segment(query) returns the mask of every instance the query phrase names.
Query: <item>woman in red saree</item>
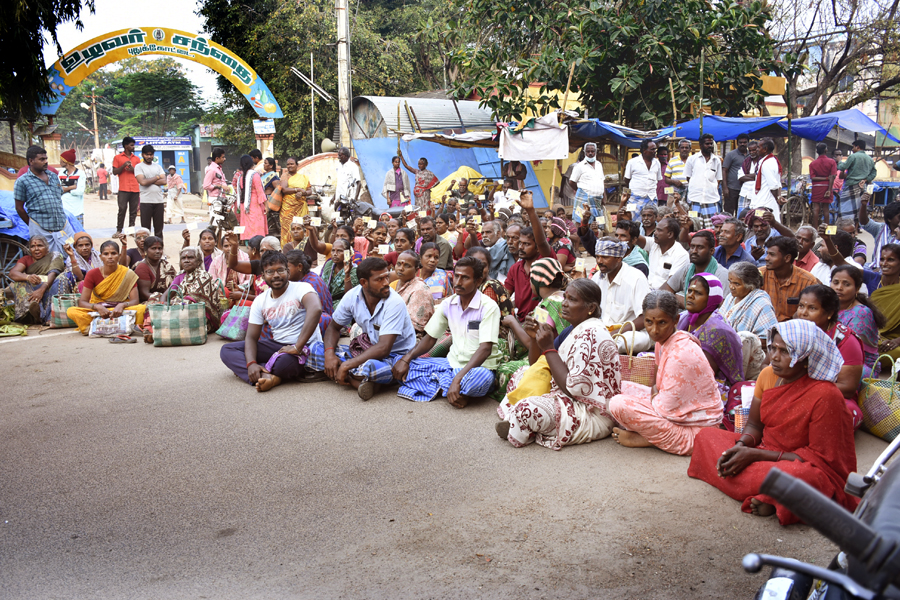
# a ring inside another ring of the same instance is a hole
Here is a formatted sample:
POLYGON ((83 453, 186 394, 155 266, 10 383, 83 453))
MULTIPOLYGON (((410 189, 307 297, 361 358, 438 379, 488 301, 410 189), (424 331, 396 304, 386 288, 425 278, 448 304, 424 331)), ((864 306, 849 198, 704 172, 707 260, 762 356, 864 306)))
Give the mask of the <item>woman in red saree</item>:
POLYGON ((742 434, 709 428, 697 434, 688 475, 711 484, 729 496, 742 502, 742 511, 760 516, 776 514, 782 526, 798 522, 798 518, 773 498, 759 492, 762 481, 773 467, 804 481, 852 512, 859 500, 843 492, 848 475, 857 468, 851 419, 841 393, 834 384, 843 362, 833 340, 812 322, 799 320, 789 320, 778 324, 769 335, 770 365, 763 370, 757 382, 758 391, 750 410, 749 423, 742 434))

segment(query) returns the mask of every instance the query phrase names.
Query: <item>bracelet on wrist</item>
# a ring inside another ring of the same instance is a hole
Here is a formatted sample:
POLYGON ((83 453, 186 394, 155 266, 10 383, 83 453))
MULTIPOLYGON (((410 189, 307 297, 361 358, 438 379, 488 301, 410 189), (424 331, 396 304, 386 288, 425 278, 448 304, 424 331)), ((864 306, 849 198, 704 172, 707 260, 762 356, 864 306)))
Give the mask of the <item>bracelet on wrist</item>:
POLYGON ((543 356, 549 353, 557 353, 558 355, 558 351, 554 348, 550 348, 552 349, 548 349, 542 352, 542 356, 543 356))
POLYGON ((248 368, 253 364, 259 364, 255 360, 247 362, 246 367, 248 368))

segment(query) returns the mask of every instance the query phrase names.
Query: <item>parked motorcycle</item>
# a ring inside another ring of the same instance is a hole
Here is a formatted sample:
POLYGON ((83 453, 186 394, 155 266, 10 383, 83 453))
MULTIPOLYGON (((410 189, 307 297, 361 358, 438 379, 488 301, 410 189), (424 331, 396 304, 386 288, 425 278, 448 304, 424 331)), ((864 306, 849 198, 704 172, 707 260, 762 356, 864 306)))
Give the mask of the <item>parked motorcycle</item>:
POLYGON ((827 569, 784 557, 759 554, 747 554, 742 561, 745 571, 757 574, 765 564, 773 567, 772 574, 754 598, 761 600, 791 600, 900 599, 900 460, 887 465, 900 448, 899 436, 884 451, 865 475, 851 474, 845 487, 846 492, 863 499, 853 515, 807 484, 773 468, 761 485, 761 492, 776 499, 804 521, 836 544, 840 550, 827 569))

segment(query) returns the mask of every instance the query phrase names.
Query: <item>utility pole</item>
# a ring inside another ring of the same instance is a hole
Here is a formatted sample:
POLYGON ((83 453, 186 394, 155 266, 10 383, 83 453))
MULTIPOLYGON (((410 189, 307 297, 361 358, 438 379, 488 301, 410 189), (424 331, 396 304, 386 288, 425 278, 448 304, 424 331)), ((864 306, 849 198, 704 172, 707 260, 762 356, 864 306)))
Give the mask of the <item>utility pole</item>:
MULTIPOLYGON (((315 156, 316 152, 315 117, 315 92, 312 86, 310 87, 311 99, 311 110, 312 132, 312 149, 311 156, 315 156)), ((310 55, 310 81, 314 84, 314 56, 312 52, 310 55)))
POLYGON ((337 38, 338 64, 338 86, 340 125, 340 146, 349 147, 351 143, 350 126, 350 74, 349 70, 350 52, 349 27, 349 14, 347 0, 336 0, 337 38))
POLYGON ((92 100, 90 107, 83 103, 81 105, 82 108, 89 109, 92 111, 93 119, 93 130, 94 136, 95 148, 100 149, 99 138, 99 133, 97 116, 96 107, 96 101, 97 97, 95 93, 96 88, 92 88, 92 93, 90 97, 92 100))

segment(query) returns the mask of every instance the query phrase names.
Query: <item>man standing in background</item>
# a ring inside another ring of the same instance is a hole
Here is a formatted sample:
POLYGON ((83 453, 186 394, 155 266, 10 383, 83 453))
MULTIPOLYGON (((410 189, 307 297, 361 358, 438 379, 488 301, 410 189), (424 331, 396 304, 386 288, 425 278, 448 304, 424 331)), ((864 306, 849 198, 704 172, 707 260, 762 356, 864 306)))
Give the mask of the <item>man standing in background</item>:
POLYGON ((30 236, 41 235, 47 240, 50 251, 63 254, 64 239, 74 234, 71 225, 68 223, 61 199, 62 189, 58 175, 49 171, 46 150, 39 146, 30 146, 26 152, 27 171, 15 181, 13 193, 17 215, 28 225, 30 236))
POLYGON ((656 196, 657 183, 662 179, 662 171, 659 162, 656 157, 656 144, 653 140, 643 139, 640 145, 640 155, 633 158, 626 164, 624 176, 625 187, 630 188, 630 195, 622 195, 619 209, 625 208, 628 202, 635 204, 635 211, 631 218, 636 218, 642 211, 645 205, 650 204, 657 207, 656 196))
POLYGON ((107 200, 108 176, 108 172, 105 167, 105 166, 102 162, 96 172, 98 177, 99 191, 99 200, 107 200))
POLYGON ((724 212, 736 217, 738 207, 738 202, 742 185, 739 181, 739 171, 748 155, 749 136, 745 134, 740 134, 737 138, 737 147, 733 150, 726 154, 723 164, 723 168, 726 184, 723 188, 724 212))
POLYGON ((712 226, 711 217, 718 212, 719 204, 719 183, 722 179, 722 161, 714 152, 715 144, 713 136, 705 133, 700 140, 701 152, 690 157, 685 166, 684 174, 689 183, 688 201, 692 210, 697 212, 702 224, 702 228, 708 228, 712 226))
POLYGON ((118 192, 117 196, 118 206, 116 233, 122 233, 124 226, 126 211, 128 212, 129 227, 134 227, 140 202, 140 189, 134 175, 134 168, 140 163, 140 159, 134 153, 135 139, 127 135, 122 141, 123 152, 115 156, 113 163, 113 174, 118 177, 118 192))
POLYGON ((142 149, 142 162, 134 167, 134 175, 140 188, 141 226, 149 230, 152 224, 155 237, 163 238, 165 203, 162 190, 162 186, 166 184, 166 176, 162 168, 154 162, 155 150, 152 145, 145 145, 142 149))
POLYGON ((858 227, 859 223, 858 216, 861 197, 865 191, 867 185, 873 182, 877 174, 873 159, 865 151, 866 145, 863 140, 855 140, 852 145, 852 153, 847 159, 837 165, 837 169, 845 172, 844 183, 840 196, 840 217, 845 218, 852 218, 858 227))
MULTIPOLYGON (((820 209, 824 214, 825 222, 829 222, 829 207, 833 199, 833 193, 834 181, 837 175, 837 166, 835 161, 826 155, 827 147, 826 143, 818 143, 816 147, 817 158, 809 164, 809 173, 811 184, 811 200, 813 215, 812 225, 814 230, 818 228, 820 222, 820 209)), ((800 267, 808 270, 801 263, 800 267)))
POLYGON ((76 149, 70 149, 60 154, 61 164, 63 170, 59 175, 63 193, 62 196, 63 208, 77 218, 83 229, 84 223, 84 195, 86 183, 86 178, 83 172, 75 166, 76 156, 76 149))
POLYGON ((605 178, 602 165, 596 161, 597 147, 595 143, 590 142, 584 145, 584 159, 575 164, 570 177, 567 182, 571 189, 576 190, 574 199, 573 218, 576 223, 581 223, 581 214, 586 204, 589 208, 593 217, 599 216, 602 209, 602 205, 606 199, 605 184, 605 178))

